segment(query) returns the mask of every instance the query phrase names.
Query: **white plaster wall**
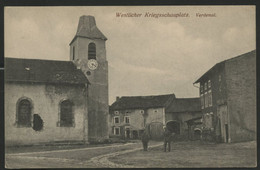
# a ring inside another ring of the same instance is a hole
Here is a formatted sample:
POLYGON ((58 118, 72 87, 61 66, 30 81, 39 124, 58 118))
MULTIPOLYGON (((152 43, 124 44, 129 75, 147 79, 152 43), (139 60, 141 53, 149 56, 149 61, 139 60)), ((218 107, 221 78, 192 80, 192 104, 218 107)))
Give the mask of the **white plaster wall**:
POLYGON ((164 123, 165 117, 163 116, 165 116, 164 112, 164 108, 151 108, 147 110, 148 114, 147 121, 145 122, 149 123, 154 122, 159 122, 164 123))
POLYGON ((86 103, 84 103, 85 98, 82 92, 81 88, 73 86, 68 89, 62 90, 62 93, 60 94, 53 93, 55 86, 48 86, 48 92, 46 92, 46 86, 43 84, 22 84, 6 83, 5 86, 5 137, 6 145, 19 144, 27 144, 34 143, 55 141, 70 140, 83 140, 83 128, 84 114, 86 114, 86 103), (44 123, 43 130, 38 132, 32 129, 32 127, 17 127, 15 123, 16 119, 16 106, 17 102, 21 97, 25 97, 29 98, 33 101, 33 105, 32 114, 39 114, 42 119, 44 123), (64 99, 69 99, 74 102, 74 109, 75 127, 57 127, 58 118, 59 112, 59 102, 64 99))

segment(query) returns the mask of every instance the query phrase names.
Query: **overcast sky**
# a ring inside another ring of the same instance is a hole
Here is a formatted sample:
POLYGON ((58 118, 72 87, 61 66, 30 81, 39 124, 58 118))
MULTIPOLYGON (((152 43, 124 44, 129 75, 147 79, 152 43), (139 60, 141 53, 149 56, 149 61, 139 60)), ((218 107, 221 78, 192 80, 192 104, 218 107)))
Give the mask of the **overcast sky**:
POLYGON ((152 6, 148 7, 5 7, 5 57, 42 59, 55 60, 69 60, 69 44, 76 33, 79 17, 82 15, 90 15, 94 16, 98 27, 101 31, 108 39, 106 42, 107 58, 109 65, 109 104, 113 103, 116 96, 156 95, 174 93, 178 98, 191 97, 198 97, 199 90, 192 85, 198 78, 215 64, 221 61, 250 51, 256 49, 255 18, 255 6, 205 6, 201 7, 197 6, 188 6, 184 7, 178 6, 152 6), (189 17, 176 18, 172 17, 155 18, 151 17, 144 17, 145 12, 154 13, 188 13, 189 17), (141 13, 142 17, 137 18, 129 17, 120 18, 115 16, 117 12, 126 13, 141 13), (217 17, 196 17, 196 13, 215 13, 217 17))

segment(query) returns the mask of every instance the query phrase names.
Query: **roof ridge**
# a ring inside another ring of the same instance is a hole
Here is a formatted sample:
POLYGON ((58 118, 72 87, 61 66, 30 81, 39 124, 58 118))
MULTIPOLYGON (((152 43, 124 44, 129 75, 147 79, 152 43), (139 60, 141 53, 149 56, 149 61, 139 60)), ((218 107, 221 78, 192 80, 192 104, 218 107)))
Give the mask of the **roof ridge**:
POLYGON ((31 60, 44 61, 52 61, 63 62, 67 62, 74 63, 72 61, 68 60, 58 60, 44 59, 38 59, 26 58, 22 58, 8 57, 4 57, 4 59, 11 59, 24 60, 31 60))
MULTIPOLYGON (((236 59, 240 57, 244 57, 244 55, 251 54, 249 53, 256 52, 256 48, 255 50, 250 51, 239 55, 237 56, 232 57, 228 59, 221 61, 224 62, 231 60, 236 59)), ((221 62, 220 61, 220 63, 221 63, 221 62)))
POLYGON ((138 96, 122 96, 119 98, 126 97, 130 97, 128 98, 133 97, 152 97, 159 96, 163 96, 176 95, 173 93, 169 94, 165 94, 159 95, 152 95, 138 96))
POLYGON ((175 98, 176 100, 181 99, 199 99, 199 97, 194 97, 190 98, 175 98))
POLYGON ((255 49, 253 50, 252 50, 248 52, 241 54, 237 56, 232 57, 228 59, 221 61, 215 64, 203 74, 201 74, 203 75, 199 77, 193 84, 199 83, 198 82, 200 79, 214 68, 221 64, 225 64, 228 60, 229 61, 236 59, 240 57, 245 57, 245 55, 247 55, 251 53, 256 52, 256 49, 255 49))

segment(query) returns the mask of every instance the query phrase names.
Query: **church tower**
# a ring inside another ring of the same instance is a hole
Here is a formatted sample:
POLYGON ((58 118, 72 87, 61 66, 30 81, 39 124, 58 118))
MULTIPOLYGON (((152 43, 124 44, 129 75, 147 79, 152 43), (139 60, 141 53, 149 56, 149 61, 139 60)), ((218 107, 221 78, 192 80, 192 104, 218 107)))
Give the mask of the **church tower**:
POLYGON ((76 34, 70 44, 70 60, 73 61, 78 68, 81 69, 90 82, 88 89, 88 140, 89 142, 102 141, 108 138, 108 114, 109 110, 108 99, 108 63, 106 59, 106 50, 105 43, 107 39, 100 30, 96 26, 95 18, 92 16, 84 16, 86 15, 80 17, 76 34))

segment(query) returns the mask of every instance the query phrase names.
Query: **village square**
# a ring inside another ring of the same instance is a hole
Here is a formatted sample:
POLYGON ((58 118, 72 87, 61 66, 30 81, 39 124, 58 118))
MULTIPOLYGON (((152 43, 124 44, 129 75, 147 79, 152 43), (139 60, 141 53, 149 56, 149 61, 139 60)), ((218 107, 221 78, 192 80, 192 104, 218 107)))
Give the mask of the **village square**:
MULTIPOLYGON (((170 85, 165 82, 154 80, 150 82, 141 79, 142 86, 138 86, 139 80, 131 80, 133 88, 123 88, 124 80, 133 76, 132 72, 125 72, 130 66, 124 65, 116 71, 116 67, 111 67, 109 59, 120 62, 120 58, 112 59, 107 56, 108 47, 115 51, 122 47, 116 46, 110 48, 109 41, 110 37, 102 31, 108 26, 99 27, 99 22, 94 15, 85 13, 69 24, 77 25, 70 42, 63 42, 69 45, 69 60, 56 60, 33 58, 25 58, 17 56, 5 56, 5 168, 167 168, 244 167, 256 167, 257 160, 256 155, 256 114, 256 53, 255 46, 237 54, 228 56, 208 66, 206 70, 195 75, 195 78, 177 87, 184 92, 195 90, 197 95, 182 95, 170 85), (110 77, 117 73, 122 80, 111 83, 110 77), (141 93, 145 88, 152 89, 156 87, 157 93, 141 93), (170 88, 171 92, 163 91, 170 88)), ((140 62, 152 62, 146 57, 136 60, 134 69, 141 74, 146 71, 145 77, 155 74, 161 76, 165 75, 169 80, 174 79, 182 80, 182 71, 187 71, 188 67, 179 72, 178 76, 173 73, 165 73, 161 70, 152 69, 153 64, 147 68, 140 68, 140 62)), ((167 48, 163 45, 155 51, 167 57, 167 48)), ((137 51, 142 46, 134 45, 126 53, 131 56, 131 52, 137 51)), ((173 60, 169 57, 164 59, 174 64, 178 60, 173 60)), ((128 40, 119 36, 114 39, 120 39, 122 43, 128 40)), ((155 38, 154 46, 151 50, 152 52, 158 43, 155 38)), ((185 35, 180 30, 175 36, 185 35)), ((136 41, 141 37, 129 37, 136 41)), ((149 55, 149 49, 144 51, 149 55)), ((200 40, 196 39, 196 43, 200 43, 200 40)), ((28 51, 34 51, 33 47, 28 51)), ((175 28, 180 26, 175 24, 175 28)), ((210 56, 210 52, 205 53, 210 56)), ((206 63, 206 59, 201 63, 206 63)))

